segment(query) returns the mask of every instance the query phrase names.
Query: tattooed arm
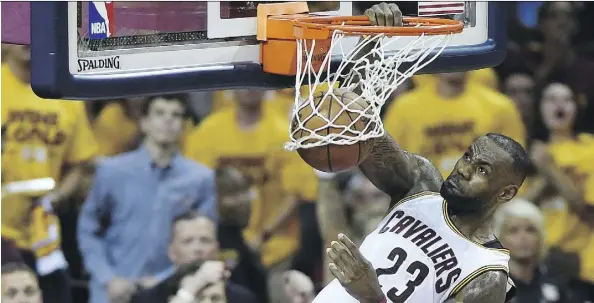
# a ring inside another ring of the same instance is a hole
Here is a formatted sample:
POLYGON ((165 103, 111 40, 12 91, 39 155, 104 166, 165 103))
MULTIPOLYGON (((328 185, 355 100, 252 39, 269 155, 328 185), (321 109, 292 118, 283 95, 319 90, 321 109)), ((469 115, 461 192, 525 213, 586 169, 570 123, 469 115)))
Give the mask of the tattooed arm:
POLYGON ((507 281, 508 278, 506 273, 501 271, 489 271, 480 275, 464 287, 453 297, 445 301, 445 303, 504 303, 506 299, 507 281))
POLYGON ((378 188, 391 196, 394 203, 395 202, 409 195, 424 191, 432 191, 439 192, 443 180, 440 173, 434 165, 426 159, 418 155, 410 153, 401 148, 387 132, 383 137, 377 139, 368 157, 363 161, 359 167, 371 182, 378 188))

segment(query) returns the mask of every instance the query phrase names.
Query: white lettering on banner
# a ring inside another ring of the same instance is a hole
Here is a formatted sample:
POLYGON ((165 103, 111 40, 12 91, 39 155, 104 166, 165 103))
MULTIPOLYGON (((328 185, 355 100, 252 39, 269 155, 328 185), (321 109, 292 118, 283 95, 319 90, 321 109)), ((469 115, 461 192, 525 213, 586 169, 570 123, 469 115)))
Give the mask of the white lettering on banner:
POLYGON ((97 22, 91 24, 91 30, 92 34, 102 34, 107 33, 107 28, 104 22, 97 22))

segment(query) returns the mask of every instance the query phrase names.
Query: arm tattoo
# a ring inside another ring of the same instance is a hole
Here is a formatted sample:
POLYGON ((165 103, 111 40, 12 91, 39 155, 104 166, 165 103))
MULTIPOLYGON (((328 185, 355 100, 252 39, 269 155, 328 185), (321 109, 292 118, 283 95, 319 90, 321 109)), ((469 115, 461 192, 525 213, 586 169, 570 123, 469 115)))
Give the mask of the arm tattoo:
POLYGON ((504 303, 506 298, 507 274, 502 271, 489 271, 480 275, 467 285, 457 294, 452 298, 448 299, 445 303, 504 303))
POLYGON ((377 139, 368 157, 359 167, 371 182, 378 188, 391 196, 393 200, 399 200, 407 195, 413 194, 424 190, 439 191, 442 181, 440 173, 437 170, 429 161, 417 155, 412 154, 400 148, 387 132, 386 135, 377 139))

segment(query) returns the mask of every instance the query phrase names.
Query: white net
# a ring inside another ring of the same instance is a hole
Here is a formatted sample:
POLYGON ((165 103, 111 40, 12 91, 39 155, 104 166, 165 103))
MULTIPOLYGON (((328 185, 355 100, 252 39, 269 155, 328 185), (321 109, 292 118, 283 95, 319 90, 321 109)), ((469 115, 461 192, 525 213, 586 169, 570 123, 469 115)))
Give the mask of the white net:
POLYGON ((315 58, 316 41, 297 40, 297 58, 296 93, 292 117, 293 121, 290 131, 290 141, 284 147, 289 150, 317 147, 330 144, 349 145, 372 138, 383 136, 384 130, 380 115, 381 108, 392 95, 396 88, 415 73, 436 59, 450 42, 452 35, 420 35, 398 51, 387 53, 388 47, 402 38, 397 36, 389 37, 383 34, 371 35, 362 38, 357 46, 347 51, 343 45, 346 35, 340 31, 334 31, 330 47, 319 71, 314 68, 315 62, 321 58, 315 58), (332 54, 339 49, 342 60, 335 72, 331 72, 330 66, 332 59, 332 54), (327 102, 338 104, 340 108, 329 113, 327 102), (348 94, 351 98, 345 97, 344 91, 358 92, 359 96, 348 94), (344 123, 343 114, 348 114, 350 123, 344 123), (301 89, 304 85, 308 91, 302 94, 301 89), (370 48, 370 52, 366 53, 362 51, 370 48), (319 123, 309 123, 313 119, 319 123), (406 67, 402 66, 406 62, 406 67))

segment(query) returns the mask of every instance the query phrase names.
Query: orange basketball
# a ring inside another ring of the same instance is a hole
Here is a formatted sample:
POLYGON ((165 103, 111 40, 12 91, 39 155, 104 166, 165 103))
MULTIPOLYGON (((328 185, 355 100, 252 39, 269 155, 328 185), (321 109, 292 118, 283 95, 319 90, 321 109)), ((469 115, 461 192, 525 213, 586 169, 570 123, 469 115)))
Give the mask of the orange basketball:
MULTIPOLYGON (((340 126, 348 126, 355 121, 357 121, 349 128, 358 131, 364 131, 366 126, 364 119, 357 119, 362 111, 366 109, 366 101, 361 99, 350 104, 351 101, 356 99, 358 95, 352 92, 340 89, 334 89, 334 93, 340 100, 331 96, 324 98, 324 92, 314 98, 314 104, 318 109, 318 113, 309 117, 312 112, 312 106, 305 106, 299 110, 298 114, 293 116, 292 126, 292 130, 296 129, 298 121, 296 117, 298 116, 302 124, 302 129, 297 131, 293 136, 297 140, 308 134, 308 130, 316 131, 316 134, 323 136, 344 131, 340 126), (323 117, 334 122, 329 126, 327 121, 323 117), (342 110, 345 106, 347 110, 342 110)), ((303 160, 315 169, 326 172, 338 172, 348 170, 357 166, 367 157, 374 143, 373 138, 365 141, 360 141, 351 145, 344 145, 330 144, 323 146, 308 148, 299 148, 297 151, 303 160)), ((356 134, 347 130, 346 134, 354 137, 356 134)))

